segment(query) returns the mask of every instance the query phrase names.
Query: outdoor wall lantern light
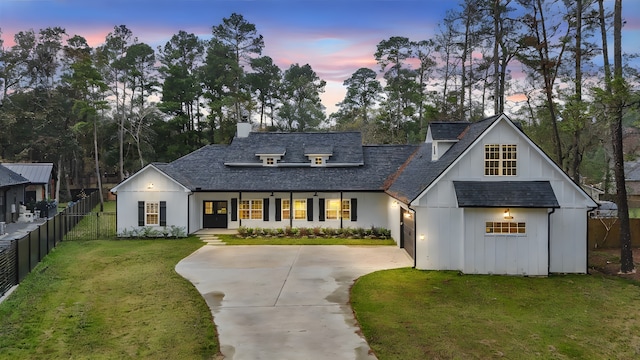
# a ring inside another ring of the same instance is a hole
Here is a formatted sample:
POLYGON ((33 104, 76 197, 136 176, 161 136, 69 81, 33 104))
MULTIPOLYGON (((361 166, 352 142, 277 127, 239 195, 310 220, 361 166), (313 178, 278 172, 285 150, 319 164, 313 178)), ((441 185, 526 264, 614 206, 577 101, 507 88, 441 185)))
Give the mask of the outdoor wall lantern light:
POLYGON ((154 188, 154 184, 153 183, 149 183, 147 187, 147 189, 153 189, 154 188))
POLYGON ((393 207, 394 209, 398 207, 398 203, 397 201, 393 201, 391 205, 392 209, 393 207))
POLYGON ((419 239, 423 241, 424 239, 425 241, 425 235, 424 234, 420 234, 420 235, 419 239))
POLYGON ((507 220, 513 219, 513 216, 511 216, 510 211, 509 209, 506 209, 504 213, 504 219, 507 220))

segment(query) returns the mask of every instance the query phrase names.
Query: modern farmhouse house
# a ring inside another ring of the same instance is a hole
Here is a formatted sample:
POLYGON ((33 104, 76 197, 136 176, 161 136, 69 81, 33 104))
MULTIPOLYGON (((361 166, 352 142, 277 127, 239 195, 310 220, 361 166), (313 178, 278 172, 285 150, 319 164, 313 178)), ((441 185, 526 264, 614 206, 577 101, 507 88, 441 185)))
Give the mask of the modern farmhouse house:
POLYGON ((204 228, 237 228, 241 226, 266 228, 303 227, 383 227, 391 230, 393 238, 415 261, 416 269, 458 270, 464 273, 542 275, 553 273, 587 273, 587 214, 597 204, 558 167, 506 115, 497 115, 475 123, 430 123, 426 141, 420 145, 363 145, 358 132, 301 133, 274 133, 252 132, 249 123, 239 123, 237 135, 229 145, 208 145, 168 164, 150 164, 112 189, 117 196, 117 223, 119 233, 142 227, 183 227, 188 234, 204 228))

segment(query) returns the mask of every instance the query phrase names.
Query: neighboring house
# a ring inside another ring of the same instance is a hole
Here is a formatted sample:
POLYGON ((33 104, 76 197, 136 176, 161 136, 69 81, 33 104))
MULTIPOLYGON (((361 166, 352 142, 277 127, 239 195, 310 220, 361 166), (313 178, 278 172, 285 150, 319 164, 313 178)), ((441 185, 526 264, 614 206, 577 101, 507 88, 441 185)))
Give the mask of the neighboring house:
POLYGON ((29 184, 29 180, 22 176, 12 171, 0 163, 0 222, 10 223, 18 220, 20 208, 20 204, 24 202, 25 187, 29 184))
POLYGON ((625 176, 625 182, 627 190, 627 196, 630 208, 636 208, 640 207, 640 160, 635 160, 633 161, 629 161, 624 163, 625 176))
POLYGON ((250 124, 238 123, 238 133, 230 145, 209 145, 170 163, 148 165, 112 189, 117 195, 118 232, 145 226, 179 226, 191 233, 204 228, 274 227, 382 227, 390 229, 399 246, 405 249, 419 269, 458 270, 467 273, 541 275, 552 273, 587 273, 587 212, 595 208, 597 204, 577 185, 516 126, 504 115, 497 115, 475 123, 431 123, 425 143, 418 145, 362 145, 360 133, 268 133, 250 132, 250 124))
POLYGON ((29 180, 30 184, 25 188, 25 203, 29 204, 38 202, 44 200, 52 199, 55 197, 53 193, 54 189, 53 174, 53 163, 1 163, 7 168, 29 180))

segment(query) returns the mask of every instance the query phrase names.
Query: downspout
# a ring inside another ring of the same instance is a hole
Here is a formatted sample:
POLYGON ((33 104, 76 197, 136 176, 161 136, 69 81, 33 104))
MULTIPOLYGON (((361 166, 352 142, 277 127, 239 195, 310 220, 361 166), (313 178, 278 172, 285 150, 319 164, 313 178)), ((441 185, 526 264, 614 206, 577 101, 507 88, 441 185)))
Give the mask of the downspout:
POLYGON ((294 209, 293 198, 293 194, 294 193, 290 192, 290 196, 289 201, 290 199, 289 206, 289 227, 292 228, 293 228, 293 221, 294 209))
MULTIPOLYGON (((190 221, 191 217, 190 206, 190 198, 193 194, 193 192, 189 192, 187 199, 187 234, 190 234, 190 221)), ((117 202, 117 197, 116 200, 117 202)))
POLYGON ((588 274, 589 264, 589 220, 591 217, 589 214, 596 209, 598 208, 596 207, 592 207, 587 211, 588 217, 587 215, 586 228, 586 265, 585 274, 588 274))
POLYGON ((240 190, 238 198, 238 203, 236 209, 236 210, 238 213, 237 215, 239 224, 238 227, 241 227, 242 225, 242 219, 240 215, 240 206, 242 199, 242 193, 240 190))
MULTIPOLYGON (((341 190, 340 195, 340 229, 343 229, 343 222, 342 209, 343 197, 343 193, 341 190)), ((351 209, 350 210, 351 212, 351 209)))
POLYGON ((413 259, 414 261, 413 268, 415 269, 417 265, 417 229, 416 212, 415 210, 411 208, 410 204, 407 204, 407 208, 412 212, 413 212, 414 236, 414 255, 413 259))
POLYGON ((555 208, 551 208, 551 212, 548 212, 548 218, 547 231, 548 229, 547 240, 548 244, 547 245, 547 253, 548 251, 547 258, 548 263, 547 268, 547 275, 551 274, 550 273, 551 259, 551 215, 555 212, 555 208))

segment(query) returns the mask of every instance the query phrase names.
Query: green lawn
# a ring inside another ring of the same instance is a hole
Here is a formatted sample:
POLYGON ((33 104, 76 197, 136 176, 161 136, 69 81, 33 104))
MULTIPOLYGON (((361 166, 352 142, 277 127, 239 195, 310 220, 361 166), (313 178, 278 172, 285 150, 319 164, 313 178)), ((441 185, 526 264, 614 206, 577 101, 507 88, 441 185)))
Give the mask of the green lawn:
POLYGON ((259 237, 242 239, 244 238, 239 238, 234 235, 217 235, 217 237, 228 245, 395 245, 394 239, 359 239, 337 238, 301 238, 277 237, 265 238, 259 237))
POLYGON ((203 245, 196 237, 178 240, 64 241, 40 263, 25 279, 12 295, 0 305, 0 359, 118 359, 133 358, 162 359, 213 359, 220 354, 210 311, 193 285, 176 273, 174 267, 182 259, 203 245))
POLYGON ((640 290, 637 283, 595 275, 554 276, 542 278, 472 275, 460 275, 456 272, 421 271, 406 268, 373 273, 360 278, 352 289, 351 302, 366 339, 380 360, 403 359, 477 359, 497 358, 516 359, 631 359, 640 357, 640 290))

